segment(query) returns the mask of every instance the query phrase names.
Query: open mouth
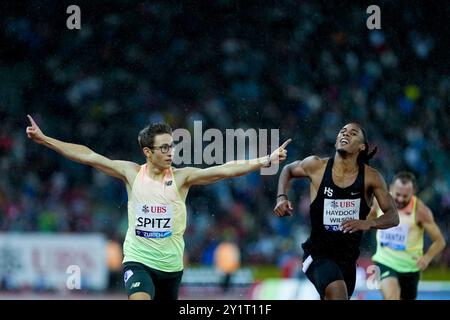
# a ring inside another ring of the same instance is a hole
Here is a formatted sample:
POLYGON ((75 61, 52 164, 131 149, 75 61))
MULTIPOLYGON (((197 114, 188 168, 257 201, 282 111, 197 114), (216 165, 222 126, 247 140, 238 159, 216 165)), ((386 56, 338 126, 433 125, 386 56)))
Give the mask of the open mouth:
POLYGON ((349 143, 349 141, 345 138, 344 138, 340 140, 340 143, 343 145, 348 145, 349 143))
POLYGON ((401 202, 396 201, 396 206, 400 209, 404 208, 405 206, 406 208, 407 203, 401 202))

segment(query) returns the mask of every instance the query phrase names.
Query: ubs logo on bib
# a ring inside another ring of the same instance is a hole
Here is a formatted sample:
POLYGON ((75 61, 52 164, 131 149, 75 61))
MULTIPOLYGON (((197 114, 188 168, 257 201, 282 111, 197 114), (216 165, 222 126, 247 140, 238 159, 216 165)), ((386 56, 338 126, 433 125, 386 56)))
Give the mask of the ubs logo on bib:
POLYGON ((171 205, 151 204, 139 204, 136 208, 136 220, 135 231, 136 235, 141 237, 148 238, 163 238, 168 237, 172 235, 173 227, 173 208, 171 205))
POLYGON ((340 231, 340 224, 345 221, 350 220, 359 220, 360 204, 360 199, 324 199, 323 219, 323 223, 326 230, 331 231, 340 231))
POLYGON ((143 205, 142 208, 142 212, 148 214, 148 213, 157 214, 163 214, 167 213, 167 206, 163 205, 151 205, 150 207, 147 205, 143 205))

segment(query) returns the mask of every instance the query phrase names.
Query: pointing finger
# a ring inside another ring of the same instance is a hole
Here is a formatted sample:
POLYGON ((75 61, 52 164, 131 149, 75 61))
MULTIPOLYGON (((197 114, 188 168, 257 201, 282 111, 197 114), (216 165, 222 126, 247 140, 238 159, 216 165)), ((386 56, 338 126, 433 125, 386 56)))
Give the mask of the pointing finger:
POLYGON ((281 146, 280 148, 283 149, 293 140, 290 138, 284 142, 281 146))
POLYGON ((37 126, 36 123, 33 118, 29 115, 27 115, 28 118, 33 126, 37 126))

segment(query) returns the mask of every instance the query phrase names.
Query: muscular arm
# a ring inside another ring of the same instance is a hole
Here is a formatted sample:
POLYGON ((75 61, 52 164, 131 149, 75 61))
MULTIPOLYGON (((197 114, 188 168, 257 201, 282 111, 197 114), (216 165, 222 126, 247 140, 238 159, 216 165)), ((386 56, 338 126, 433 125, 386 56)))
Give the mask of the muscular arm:
POLYGON ((316 156, 311 156, 301 160, 290 163, 283 168, 278 181, 277 202, 274 212, 276 215, 281 217, 287 215, 292 215, 292 206, 290 202, 287 197, 288 188, 291 180, 295 178, 309 177, 310 171, 320 162, 320 158, 316 156))
POLYGON ((137 171, 140 166, 132 162, 116 160, 111 160, 95 152, 86 146, 64 142, 44 135, 33 119, 29 116, 31 124, 26 130, 28 137, 37 143, 41 144, 55 151, 65 157, 73 161, 92 166, 93 167, 111 176, 121 179, 126 183, 131 184, 132 173, 137 171))
POLYGON ((373 207, 366 220, 349 220, 342 223, 341 227, 344 233, 348 232, 351 233, 358 231, 365 231, 371 229, 386 229, 399 225, 399 217, 395 203, 388 191, 386 183, 381 175, 374 168, 369 168, 366 174, 367 183, 367 187, 372 190, 379 208, 383 211, 383 215, 376 217, 373 207))
POLYGON ((308 175, 306 171, 307 164, 310 158, 307 158, 302 161, 298 160, 287 165, 283 168, 278 180, 278 190, 277 195, 283 194, 287 194, 288 189, 290 182, 291 178, 296 178, 307 177, 308 175))
POLYGON ((285 149, 287 144, 291 142, 290 138, 269 156, 248 160, 244 160, 230 161, 224 164, 203 169, 190 167, 180 169, 182 184, 185 186, 210 184, 226 178, 231 178, 241 176, 269 165, 272 163, 277 163, 285 160, 287 156, 287 152, 285 149))
POLYGON ((184 184, 189 186, 194 185, 204 185, 213 183, 226 178, 231 178, 241 176, 258 169, 269 164, 268 157, 256 158, 258 159, 245 160, 231 161, 224 164, 203 169, 191 167, 188 167, 181 169, 185 175, 184 184))
POLYGON ((391 195, 389 194, 386 183, 383 178, 377 170, 371 169, 373 171, 370 176, 371 185, 373 190, 373 193, 380 209, 382 210, 383 214, 377 218, 371 220, 371 228, 378 229, 385 229, 393 227, 399 225, 399 217, 397 209, 394 201, 391 195))
POLYGON ((416 216, 417 222, 418 223, 423 226, 426 233, 431 237, 432 243, 425 254, 417 262, 417 264, 422 271, 426 269, 433 258, 437 256, 445 247, 446 243, 444 238, 438 226, 435 222, 431 210, 424 204, 419 200, 416 216))
POLYGON ((377 199, 373 199, 373 202, 369 213, 366 219, 368 220, 372 220, 377 218, 377 212, 379 208, 378 204, 376 200, 377 199))

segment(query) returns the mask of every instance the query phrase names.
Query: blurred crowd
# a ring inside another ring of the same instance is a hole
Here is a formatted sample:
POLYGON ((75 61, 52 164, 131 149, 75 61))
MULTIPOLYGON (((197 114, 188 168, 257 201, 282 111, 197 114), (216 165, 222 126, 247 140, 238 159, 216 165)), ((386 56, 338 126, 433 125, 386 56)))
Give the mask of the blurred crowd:
MULTIPOLYGON (((127 228, 127 195, 123 183, 90 168, 72 162, 28 140, 25 133, 27 112, 33 115, 45 134, 69 142, 83 144, 112 159, 123 159, 141 163, 145 161, 137 143, 137 133, 150 122, 165 121, 177 128, 192 130, 194 121, 202 121, 203 129, 252 128, 280 129, 280 140, 290 138, 288 163, 310 155, 329 156, 333 154, 335 137, 341 127, 352 120, 360 122, 366 129, 371 147, 378 146, 378 152, 371 163, 389 181, 398 170, 410 170, 416 174, 419 182, 419 196, 431 209, 448 242, 450 233, 450 85, 448 53, 449 30, 441 29, 450 13, 450 6, 445 2, 434 8, 428 3, 388 2, 381 6, 382 30, 367 30, 366 6, 344 1, 337 3, 294 0, 273 2, 220 0, 189 2, 154 1, 127 2, 123 1, 80 1, 82 30, 67 30, 65 4, 48 1, 1 4, 0 39, 0 232, 101 232, 121 244, 127 228)), ((212 264, 214 248, 224 239, 239 244, 243 264, 274 264, 288 268, 301 253, 300 245, 309 233, 309 190, 307 181, 298 180, 293 183, 290 197, 296 208, 292 218, 278 218, 273 214, 278 176, 264 176, 254 173, 246 176, 190 189, 187 202, 186 260, 190 263, 212 264)), ((373 238, 366 237, 361 254, 368 257, 374 250, 373 238)), ((435 264, 450 266, 450 252, 447 248, 435 264)))

